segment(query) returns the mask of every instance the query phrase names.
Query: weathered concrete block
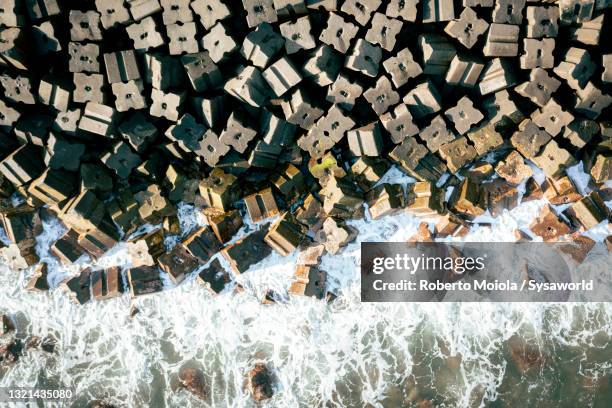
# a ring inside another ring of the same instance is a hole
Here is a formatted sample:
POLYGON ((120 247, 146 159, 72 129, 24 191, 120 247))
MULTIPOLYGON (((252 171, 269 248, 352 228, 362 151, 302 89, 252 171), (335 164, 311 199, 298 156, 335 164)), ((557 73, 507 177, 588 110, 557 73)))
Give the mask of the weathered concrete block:
POLYGON ((323 115, 324 111, 315 105, 305 91, 300 88, 293 91, 289 99, 281 104, 286 120, 307 130, 313 126, 317 119, 323 115))
POLYGON ((501 24, 493 23, 489 28, 486 43, 483 52, 484 55, 490 57, 508 57, 517 56, 518 54, 519 26, 507 24, 501 24))
POLYGON ((177 55, 195 53, 199 52, 199 46, 196 39, 197 29, 195 22, 190 22, 182 25, 177 24, 173 24, 166 26, 166 33, 170 40, 168 46, 170 55, 177 55))
POLYGON ((140 164, 141 160, 139 156, 133 153, 128 144, 122 142, 118 142, 110 149, 112 150, 108 152, 100 159, 103 163, 117 174, 121 178, 128 178, 132 170, 140 164))
POLYGON ((151 97, 152 103, 149 112, 151 116, 159 117, 163 117, 171 121, 177 121, 181 112, 183 103, 186 96, 186 92, 176 93, 165 93, 154 88, 151 91, 151 97))
POLYGON ((165 43, 163 38, 157 28, 155 21, 152 17, 147 17, 138 22, 134 23, 126 27, 126 31, 128 35, 133 42, 135 51, 146 51, 152 48, 157 48, 165 43))
POLYGON ((358 24, 365 27, 370 20, 373 12, 377 10, 381 4, 381 0, 363 0, 359 1, 355 0, 347 0, 343 2, 341 9, 342 12, 352 16, 358 24))
POLYGON ((455 14, 454 9, 454 5, 452 0, 422 0, 423 23, 434 23, 444 21, 449 21, 455 18, 455 14))
POLYGON ((309 79, 317 85, 321 87, 332 84, 336 79, 342 66, 343 59, 339 54, 335 52, 328 45, 321 45, 312 52, 311 56, 305 63, 302 68, 303 73, 305 78, 309 79))
POLYGON ((377 81, 375 87, 369 89, 363 93, 364 98, 368 101, 376 114, 380 116, 388 110, 392 106, 397 104, 400 99, 399 94, 394 89, 389 79, 385 76, 381 76, 377 81))
POLYGON ((389 111, 380 117, 381 122, 390 135, 392 142, 396 144, 402 142, 406 137, 410 137, 419 133, 419 128, 414 124, 412 116, 406 104, 400 103, 394 109, 389 111))
POLYGON ((262 75, 276 96, 281 96, 291 88, 299 83, 302 79, 302 78, 298 70, 287 57, 282 57, 262 72, 262 75))
POLYGON ((464 134, 475 124, 479 123, 484 117, 484 116, 479 110, 475 109, 471 100, 466 96, 462 97, 454 108, 448 109, 445 113, 446 117, 454 123, 455 128, 459 134, 464 134))
POLYGON ((200 284, 207 287, 213 294, 218 294, 224 290, 232 280, 231 274, 224 270, 219 261, 216 259, 211 262, 210 266, 202 270, 198 275, 196 281, 200 284))
POLYGON ((351 42, 356 35, 359 29, 359 27, 345 20, 339 15, 334 13, 330 13, 327 22, 327 26, 321 33, 319 37, 320 41, 331 46, 340 53, 345 53, 348 51, 351 42))
POLYGON ((107 29, 120 25, 128 23, 131 18, 128 9, 123 0, 95 0, 95 5, 97 10, 100 14, 100 20, 103 27, 107 29))
POLYGON ((521 25, 523 18, 523 11, 525 7, 526 0, 496 0, 496 4, 492 16, 494 23, 505 24, 521 25))
POLYGON ((370 43, 379 45, 384 49, 390 52, 394 49, 396 42, 396 38, 399 34, 402 28, 403 23, 399 20, 388 17, 381 13, 375 12, 371 23, 371 27, 367 32, 365 38, 370 43))
POLYGON ((281 34, 285 39, 285 49, 287 54, 292 54, 304 49, 305 50, 311 49, 316 47, 315 39, 311 33, 312 28, 308 16, 303 16, 294 21, 289 21, 284 23, 279 26, 281 34))
POLYGON ((275 8, 274 10, 273 0, 243 0, 243 7, 247 13, 247 23, 250 28, 255 27, 262 23, 274 23, 278 21, 278 17, 275 8))
POLYGON ((22 103, 30 105, 36 103, 35 98, 35 94, 33 89, 34 85, 34 81, 28 77, 20 76, 12 77, 8 75, 0 75, 0 84, 4 89, 4 96, 11 101, 18 103, 22 103))
POLYGON ((554 137, 556 136, 567 126, 574 120, 574 116, 570 113, 563 110, 559 104, 552 99, 550 99, 539 111, 532 114, 532 119, 534 123, 545 130, 549 134, 554 137))
POLYGON ((557 90, 561 83, 560 81, 553 77, 549 76, 545 70, 540 68, 536 68, 531 71, 530 76, 530 80, 520 85, 515 88, 516 92, 525 97, 530 99, 531 101, 540 106, 545 106, 552 96, 553 93, 557 90))
POLYGON ((357 156, 372 156, 376 157, 381 155, 383 145, 382 142, 382 137, 378 123, 379 122, 375 122, 360 128, 356 129, 347 132, 347 139, 351 152, 357 156))
MULTIPOLYGON (((478 17, 475 11, 468 7, 462 11, 462 12, 459 18, 448 23, 444 31, 450 36, 454 38, 467 48, 470 49, 475 45, 478 40, 478 37, 485 33, 489 27, 488 23, 484 20, 479 18, 478 17)), ((491 38, 491 32, 494 28, 495 24, 492 24, 489 33, 489 38, 491 38)))
POLYGON ((464 165, 471 162, 477 157, 477 153, 473 146, 469 145, 467 137, 459 137, 453 141, 440 146, 439 151, 441 157, 445 160, 449 170, 452 172, 456 172, 464 165))
POLYGON ((414 61, 412 54, 408 48, 404 48, 394 56, 389 58, 382 63, 385 69, 391 76, 392 81, 396 88, 398 88, 406 84, 411 79, 420 75, 423 71, 419 64, 414 61))
POLYGON ((430 124, 419 133, 420 138, 427 144, 427 148, 432 152, 437 152, 441 146, 455 139, 455 135, 447 126, 441 115, 437 115, 430 123, 430 124))
POLYGON ((488 62, 481 76, 479 86, 481 94, 484 95, 491 93, 496 92, 514 85, 516 81, 510 66, 507 61, 499 58, 496 58, 488 62))
POLYGON ((437 112, 441 110, 440 99, 440 95, 432 82, 428 81, 416 86, 404 96, 403 101, 408 107, 414 117, 418 119, 437 112))
POLYGON ((530 119, 526 119, 519 125, 519 129, 514 134, 511 139, 512 144, 522 155, 531 160, 537 155, 538 155, 542 147, 551 140, 551 136, 546 131, 539 129, 530 119))
POLYGON ((241 68, 236 76, 225 83, 224 90, 231 95, 248 104, 255 107, 259 107, 266 104, 270 96, 271 91, 268 86, 261 73, 257 68, 250 66, 241 68))
POLYGON ((541 153, 537 156, 533 158, 534 163, 543 170, 548 177, 555 178, 561 175, 567 167, 569 167, 575 164, 575 159, 567 150, 560 148, 555 140, 550 140, 544 147, 541 153))
POLYGON ((245 58, 251 61, 254 66, 261 68, 265 68, 268 64, 280 51, 284 46, 284 38, 274 31, 271 25, 267 23, 263 23, 258 25, 256 29, 247 35, 244 40, 240 52, 245 58))
POLYGON ((156 13, 161 12, 162 10, 159 0, 126 0, 130 8, 130 13, 135 21, 141 20, 156 13))
POLYGON ((205 29, 208 30, 214 26, 217 22, 225 19, 233 15, 225 3, 220 0, 196 0, 191 2, 191 7, 196 15, 200 18, 200 22, 205 29))
POLYGON ((436 75, 442 75, 446 72, 451 61, 456 54, 456 49, 443 35, 426 33, 419 35, 418 40, 419 45, 423 53, 423 71, 425 74, 436 75))
POLYGON ((63 78, 61 78, 50 76, 45 76, 40 82, 38 90, 39 102, 49 106, 59 111, 63 111, 67 110, 71 100, 73 85, 63 78))
POLYGON ((554 67, 554 61, 553 52, 555 48, 555 40, 551 38, 546 38, 541 40, 525 38, 523 41, 524 54, 520 57, 520 65, 522 69, 544 68, 546 69, 554 67))
POLYGON ((207 52, 214 63, 218 63, 228 57, 232 53, 238 49, 238 45, 233 38, 229 35, 225 27, 220 21, 209 30, 211 31, 202 38, 202 46, 207 52))
POLYGON ((253 265, 259 262, 268 256, 272 252, 272 248, 264 242, 264 238, 267 232, 267 226, 248 235, 242 239, 233 244, 226 246, 221 252, 224 257, 229 263, 235 273, 244 273, 253 265))
POLYGON ((192 11, 190 8, 190 0, 160 0, 160 4, 163 9, 162 18, 164 25, 168 26, 169 25, 179 23, 185 23, 192 22, 194 18, 192 11))
POLYGON ((71 10, 69 14, 69 23, 71 26, 70 35, 72 41, 83 41, 87 40, 92 41, 97 41, 102 40, 102 32, 100 28, 100 14, 96 11, 91 10, 84 12, 77 10, 71 10))
POLYGON ((528 6, 526 9, 526 16, 528 21, 527 30, 527 37, 531 38, 556 37, 558 33, 559 7, 555 6, 546 7, 534 6, 528 6))
POLYGON ((418 0, 388 0, 385 14, 389 17, 396 18, 400 18, 405 21, 410 22, 415 22, 417 17, 417 8, 418 0))
POLYGON ((351 52, 345 60, 345 67, 371 77, 376 77, 378 73, 379 65, 382 58, 382 51, 380 47, 372 44, 362 39, 358 39, 351 52))

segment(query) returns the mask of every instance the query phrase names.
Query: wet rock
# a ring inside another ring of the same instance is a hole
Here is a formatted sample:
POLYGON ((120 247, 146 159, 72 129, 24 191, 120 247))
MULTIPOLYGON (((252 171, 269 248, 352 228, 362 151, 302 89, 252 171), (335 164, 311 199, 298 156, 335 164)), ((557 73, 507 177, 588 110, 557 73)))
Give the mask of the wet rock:
POLYGON ((44 351, 48 353, 54 353, 56 345, 56 341, 53 337, 49 336, 42 337, 36 336, 32 336, 27 339, 25 346, 26 351, 27 350, 40 348, 43 352, 44 351))
POLYGON ((16 270, 25 269, 28 267, 28 264, 24 257, 21 254, 19 248, 16 244, 12 244, 8 246, 0 249, 0 260, 12 270, 16 270))
POLYGON ((47 280, 47 264, 41 261, 35 268, 26 285, 26 290, 36 292, 45 291, 49 290, 49 286, 47 280))
POLYGON ((90 282, 91 271, 89 268, 82 271, 79 275, 67 278, 61 283, 61 287, 65 290, 72 301, 82 305, 86 303, 91 299, 90 282))
POLYGON ((320 235, 320 239, 324 246, 327 252, 333 255, 339 252, 342 248, 346 246, 356 238, 358 232, 355 228, 338 221, 330 217, 326 219, 323 225, 323 231, 320 235))
POLYGON ((454 189, 448 201, 448 206, 465 218, 472 219, 485 213, 487 205, 487 200, 488 192, 481 184, 467 178, 465 178, 458 187, 454 189))
POLYGON ((510 211, 518 205, 518 192, 516 188, 512 186, 512 184, 501 179, 496 179, 487 184, 485 189, 488 195, 488 207, 489 211, 493 217, 497 217, 505 210, 510 211))
POLYGON ((533 171, 524 161, 523 157, 517 151, 513 150, 508 156, 495 167, 496 173, 510 183, 516 185, 520 184, 524 180, 532 175, 533 171))
POLYGON ((93 297, 97 300, 104 300, 116 297, 121 296, 123 292, 123 285, 120 268, 116 267, 112 267, 105 270, 94 271, 91 276, 91 285, 93 297))
MULTIPOLYGON (((484 162, 479 162, 474 164, 471 168, 465 171, 466 177, 476 182, 481 182, 487 179, 489 179, 494 172, 494 168, 490 163, 484 162)), ((459 172, 462 173, 462 171, 459 172)))
POLYGON ((19 339, 14 339, 8 343, 0 345, 0 365, 11 365, 17 362, 19 358, 23 355, 23 351, 24 347, 23 342, 19 339))
POLYGON ((169 252, 159 257, 158 262, 161 269, 168 274, 169 278, 176 284, 177 284, 184 280, 186 275, 196 269, 199 265, 198 259, 190 254, 184 247, 177 245, 169 252))
POLYGON ((568 256, 571 260, 577 264, 581 264, 585 260, 592 249, 595 245, 595 241, 586 236, 580 235, 577 233, 575 233, 570 236, 570 241, 566 243, 560 243, 557 247, 560 252, 568 256))
POLYGON ((231 281, 231 276, 222 266, 218 259, 214 259, 208 267, 199 272, 198 276, 196 278, 196 282, 208 288, 212 292, 216 294, 220 293, 231 281))
POLYGON ((181 386, 198 398, 203 399, 207 396, 208 392, 208 387, 205 379, 204 374, 201 370, 194 368, 182 367, 179 372, 179 379, 181 386))
MULTIPOLYGON (((443 214, 447 211, 444 206, 444 191, 436 187, 433 183, 427 182, 416 182, 408 193, 408 199, 407 212, 418 217, 423 217, 434 216, 438 214, 443 214)), ((458 181, 457 186, 461 183, 458 181)))
POLYGON ((226 246, 222 251, 222 254, 229 263, 235 273, 244 273, 251 266, 259 262, 268 256, 272 252, 272 248, 264 242, 264 238, 268 231, 268 224, 261 229, 252 233, 230 245, 226 246))
POLYGON ((274 395, 273 384, 273 375, 264 363, 256 363, 249 373, 249 383, 253 399, 259 402, 270 398, 274 395))
POLYGON ((155 264, 153 258, 149 252, 149 248, 146 241, 144 239, 131 243, 127 243, 127 250, 133 267, 149 266, 153 266, 155 264))
POLYGON ((407 242, 433 242, 433 236, 429 228, 428 223, 422 221, 419 225, 415 234, 409 238, 407 242))
POLYGON ((558 238, 571 232, 570 228, 554 211, 550 206, 544 206, 537 218, 531 223, 529 227, 533 233, 543 238, 544 241, 554 241, 558 238))
POLYGON ((572 204, 564 213, 569 219, 574 226, 583 228, 585 230, 593 228, 605 220, 610 220, 610 212, 599 194, 595 190, 588 195, 582 198, 578 201, 572 204))
POLYGON ((15 330, 15 326, 13 321, 11 317, 7 315, 1 315, 0 320, 1 320, 0 325, 0 335, 2 336, 14 331, 15 330))
POLYGON ((265 236, 264 241, 277 252, 283 256, 287 256, 295 250, 305 238, 305 227, 295 219, 295 218, 291 213, 287 212, 282 214, 280 218, 271 225, 267 235, 265 236))
POLYGON ((135 237, 129 241, 136 242, 135 246, 128 245, 128 252, 129 252, 134 266, 153 266, 157 258, 165 252, 164 237, 164 233, 161 228, 157 229, 157 228, 141 236, 135 237), (138 242, 144 240, 144 244, 138 242))
POLYGON ((133 268, 129 269, 127 273, 130 292, 132 298, 162 291, 164 287, 160 277, 158 269, 155 267, 142 266, 142 267, 133 268))
POLYGON ((527 180, 524 194, 521 201, 525 202, 542 199, 544 194, 541 186, 535 181, 536 180, 532 177, 527 180))
POLYGON ((561 205, 576 202, 582 198, 573 182, 569 177, 566 176, 555 180, 546 179, 541 186, 544 196, 552 205, 561 205))
POLYGON ((442 238, 450 236, 455 237, 462 237, 466 235, 469 231, 469 227, 467 223, 462 218, 450 213, 445 214, 445 215, 438 217, 434 230, 435 230, 435 235, 442 238))
POLYGON ((269 289, 267 289, 264 294, 264 297, 262 301, 263 304, 268 305, 286 301, 286 297, 284 297, 273 290, 269 289))
POLYGON ((299 253, 296 261, 297 265, 313 266, 317 266, 319 264, 320 260, 323 255, 325 251, 324 245, 316 245, 307 248, 299 253))
POLYGON ((214 208, 209 208, 204 210, 204 214, 215 235, 219 240, 220 242, 225 243, 233 237, 243 225, 243 221, 238 211, 234 210, 224 212, 214 208))

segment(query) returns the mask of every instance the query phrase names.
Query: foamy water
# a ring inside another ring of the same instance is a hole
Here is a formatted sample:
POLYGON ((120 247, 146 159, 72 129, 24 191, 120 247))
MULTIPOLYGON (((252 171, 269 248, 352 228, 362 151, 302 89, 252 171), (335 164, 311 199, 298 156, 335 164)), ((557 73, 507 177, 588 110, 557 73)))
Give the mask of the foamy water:
MULTIPOLYGON (((512 401, 530 401, 531 406, 559 406, 553 401, 563 395, 577 406, 589 406, 598 398, 593 385, 611 377, 612 306, 608 304, 366 304, 359 301, 359 244, 363 241, 404 241, 415 233, 420 220, 404 214, 373 221, 368 219, 350 222, 361 232, 358 239, 337 256, 324 255, 320 268, 328 272, 329 289, 340 295, 334 303, 296 297, 268 306, 260 302, 268 288, 282 294, 290 283, 296 256, 282 257, 275 253, 236 278, 246 290, 235 295, 231 289, 215 298, 191 277, 178 286, 151 296, 131 300, 128 295, 106 301, 75 306, 60 289, 37 295, 23 290, 29 273, 0 269, 0 312, 16 316, 18 337, 53 335, 58 341, 55 355, 30 350, 16 365, 0 372, 0 386, 61 384, 75 388, 79 397, 73 405, 80 408, 93 399, 106 399, 121 406, 139 407, 256 406, 245 386, 246 374, 256 360, 268 363, 277 378, 275 396, 261 406, 288 407, 298 406, 379 407, 408 406, 420 399, 431 399, 437 406, 460 407, 489 405, 491 401, 503 401, 502 406, 515 406, 512 401), (206 401, 197 400, 185 391, 174 391, 178 369, 187 362, 202 367, 212 392, 206 401), (545 362, 541 369, 524 375, 516 370, 510 357, 509 342, 518 340, 541 348, 545 362), (141 311, 131 319, 130 306, 141 311)), ((514 241, 514 229, 527 226, 545 202, 534 200, 486 221, 492 225, 473 229, 465 241, 514 241)), ((48 246, 64 232, 59 223, 46 222, 36 250, 50 265, 52 286, 76 270, 62 267, 48 255, 48 246)), ((126 244, 121 244, 95 264, 100 267, 116 264, 129 266, 126 244)), ((205 222, 191 206, 183 205, 179 212, 183 232, 205 222)), ((589 233, 600 242, 610 231, 604 223, 589 233)), ((247 223, 240 235, 258 226, 247 223)))

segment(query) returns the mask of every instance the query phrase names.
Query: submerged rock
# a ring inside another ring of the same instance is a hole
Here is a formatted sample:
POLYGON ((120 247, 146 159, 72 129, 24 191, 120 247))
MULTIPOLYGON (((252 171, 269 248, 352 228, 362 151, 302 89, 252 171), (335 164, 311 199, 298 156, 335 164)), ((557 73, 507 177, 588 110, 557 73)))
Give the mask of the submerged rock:
POLYGON ((47 336, 42 338, 38 336, 31 336, 26 342, 26 347, 25 345, 26 350, 38 348, 48 353, 52 353, 55 351, 56 341, 53 337, 47 336))
POLYGON ((434 408, 435 406, 433 402, 431 400, 427 399, 421 399, 417 401, 416 406, 418 408, 434 408))
POLYGON ((117 406, 113 404, 98 400, 93 400, 95 401, 91 401, 87 406, 87 408, 117 408, 117 406))
POLYGON ((510 356, 515 365, 518 370, 523 373, 530 369, 542 367, 546 361, 546 357, 537 345, 531 344, 526 341, 517 335, 513 335, 508 341, 508 345, 510 353, 510 356))
POLYGON ((257 363, 249 373, 250 386, 254 401, 260 401, 271 398, 274 394, 273 387, 273 378, 272 374, 268 368, 264 363, 257 363))
POLYGON ((11 365, 17 362, 19 358, 23 355, 23 342, 19 339, 15 339, 7 343, 0 346, 0 365, 11 365))
POLYGON ((179 372, 179 379, 181 386, 187 390, 200 399, 204 399, 208 393, 207 386, 205 379, 204 374, 200 369, 192 368, 182 367, 179 372))

